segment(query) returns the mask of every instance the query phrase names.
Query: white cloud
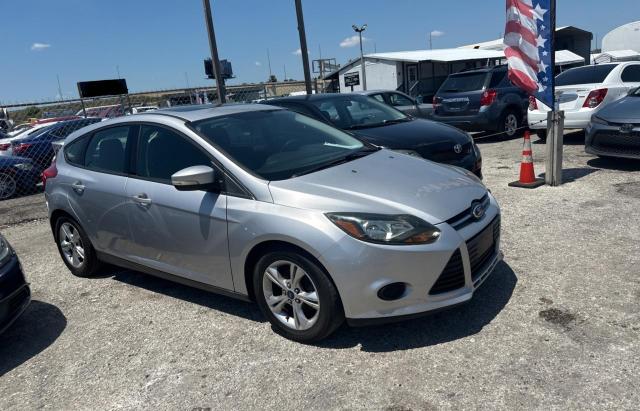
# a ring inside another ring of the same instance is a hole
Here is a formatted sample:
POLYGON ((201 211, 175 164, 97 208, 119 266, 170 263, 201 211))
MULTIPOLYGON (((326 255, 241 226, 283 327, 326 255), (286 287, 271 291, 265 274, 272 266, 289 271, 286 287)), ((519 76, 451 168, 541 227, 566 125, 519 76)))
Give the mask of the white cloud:
POLYGON ((263 65, 262 64, 260 61, 256 61, 255 64, 258 68, 259 67, 263 65))
POLYGON ((442 31, 438 30, 435 30, 430 33, 431 35, 431 37, 441 37, 445 35, 446 34, 442 31))
POLYGON ((37 42, 32 44, 30 49, 33 51, 40 51, 51 47, 51 45, 46 43, 39 43, 37 42))
MULTIPOLYGON (((293 55, 300 56, 302 55, 302 52, 300 48, 299 48, 292 52, 293 55)), ((312 54, 311 53, 308 49, 308 55, 312 54)))
MULTIPOLYGON (((344 40, 339 43, 340 47, 346 48, 350 47, 354 47, 359 45, 359 35, 353 35, 353 36, 345 38, 344 40)), ((370 39, 366 37, 363 36, 362 39, 363 43, 369 41, 370 39)))

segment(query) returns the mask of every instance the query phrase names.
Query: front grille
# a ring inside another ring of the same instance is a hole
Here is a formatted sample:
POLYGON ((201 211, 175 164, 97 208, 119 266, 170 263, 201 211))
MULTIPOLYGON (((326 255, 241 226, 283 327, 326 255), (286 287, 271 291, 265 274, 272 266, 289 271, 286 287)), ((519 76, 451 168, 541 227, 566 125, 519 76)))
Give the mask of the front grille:
POLYGON ((454 150, 455 143, 450 141, 448 142, 441 142, 419 146, 416 150, 422 157, 435 162, 448 163, 454 163, 460 161, 473 152, 472 142, 463 144, 461 152, 457 154, 454 150))
POLYGON ((592 140, 592 144, 595 149, 599 151, 606 152, 633 155, 640 155, 640 132, 622 133, 611 132, 605 131, 601 131, 596 134, 592 140))
POLYGON ((483 272, 486 266, 493 258, 496 252, 495 246, 500 236, 500 218, 498 215, 487 227, 474 237, 467 241, 467 247, 469 255, 472 278, 475 281, 479 275, 483 272))
MULTIPOLYGON (((473 218, 471 206, 460 213, 451 218, 445 222, 454 228, 454 229, 459 230, 465 227, 471 223, 477 221, 473 218)), ((483 205, 487 208, 490 200, 488 194, 486 194, 478 201, 483 205)))
POLYGON ((435 295, 449 292, 463 287, 465 283, 463 263, 460 251, 458 248, 452 256, 441 274, 429 292, 429 295, 435 295))

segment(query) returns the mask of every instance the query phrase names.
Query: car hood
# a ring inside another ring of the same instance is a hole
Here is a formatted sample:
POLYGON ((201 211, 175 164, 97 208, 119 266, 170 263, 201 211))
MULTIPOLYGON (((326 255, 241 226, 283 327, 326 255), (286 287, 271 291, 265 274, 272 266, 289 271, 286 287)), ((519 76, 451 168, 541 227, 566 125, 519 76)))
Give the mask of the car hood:
POLYGON ((420 146, 443 143, 443 142, 463 145, 471 141, 468 134, 454 127, 428 120, 422 119, 414 119, 411 121, 364 129, 353 130, 354 134, 363 139, 374 144, 395 149, 414 149, 420 146))
POLYGON ((445 221, 469 208, 473 200, 481 199, 487 192, 485 186, 477 179, 464 170, 451 166, 444 165, 383 149, 365 157, 334 167, 306 175, 281 181, 273 181, 269 185, 274 202, 278 204, 292 207, 317 210, 324 212, 359 212, 389 214, 410 214, 435 224, 445 221))
POLYGON ((618 123, 640 123, 640 96, 629 96, 609 104, 601 109, 597 116, 602 118, 607 121, 618 123))

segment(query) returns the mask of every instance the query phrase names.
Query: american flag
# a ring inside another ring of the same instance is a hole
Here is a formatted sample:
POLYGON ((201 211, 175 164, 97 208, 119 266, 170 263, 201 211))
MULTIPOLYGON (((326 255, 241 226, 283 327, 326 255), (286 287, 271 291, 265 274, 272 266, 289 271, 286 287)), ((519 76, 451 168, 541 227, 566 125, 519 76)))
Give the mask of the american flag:
POLYGON ((552 0, 506 0, 506 14, 507 20, 504 39, 505 51, 509 68, 509 77, 512 83, 521 88, 551 108, 554 106, 554 83, 552 39, 553 24, 551 6, 552 0))

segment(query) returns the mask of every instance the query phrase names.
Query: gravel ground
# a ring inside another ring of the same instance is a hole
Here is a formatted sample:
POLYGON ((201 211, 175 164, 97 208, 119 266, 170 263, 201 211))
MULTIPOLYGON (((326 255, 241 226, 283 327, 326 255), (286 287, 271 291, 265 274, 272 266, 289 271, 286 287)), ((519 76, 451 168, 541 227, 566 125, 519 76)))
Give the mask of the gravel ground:
MULTIPOLYGON (((502 205, 504 261, 468 305, 422 319, 374 328, 342 329, 318 346, 296 344, 275 335, 255 306, 124 270, 106 270, 101 278, 79 279, 70 275, 58 256, 44 214, 41 195, 0 203, 0 226, 19 254, 32 286, 34 301, 23 317, 0 338, 0 409, 277 409, 368 409, 391 410, 470 409, 637 409, 640 398, 640 252, 640 163, 598 160, 584 153, 581 133, 566 136, 565 159, 565 184, 559 188, 543 187, 532 191, 506 187, 517 175, 522 140, 478 139, 484 154, 486 182, 502 205)), ((544 145, 534 143, 537 173, 543 172, 544 145)))

